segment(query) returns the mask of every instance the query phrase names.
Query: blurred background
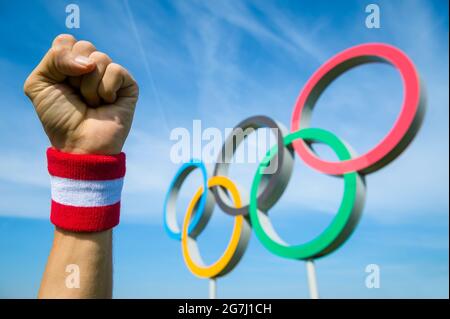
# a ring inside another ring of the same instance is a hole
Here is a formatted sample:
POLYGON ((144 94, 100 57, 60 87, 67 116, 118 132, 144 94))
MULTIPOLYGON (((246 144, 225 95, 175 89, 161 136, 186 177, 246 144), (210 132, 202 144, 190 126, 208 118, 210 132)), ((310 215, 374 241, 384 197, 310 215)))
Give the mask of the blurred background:
MULTIPOLYGON (((414 61, 427 88, 428 108, 422 128, 414 141, 396 161, 368 177, 366 203, 361 222, 348 242, 336 252, 316 261, 320 296, 326 298, 449 298, 449 148, 448 1, 377 1, 380 11, 381 28, 369 29, 365 25, 367 1, 254 1, 250 0, 216 1, 139 1, 135 0, 93 1, 0 1, 0 298, 35 298, 51 244, 53 228, 49 221, 50 190, 45 155, 49 143, 31 104, 21 90, 24 80, 48 49, 55 35, 65 32, 94 43, 96 47, 130 70, 139 83, 141 92, 132 129, 124 150, 127 154, 127 173, 122 201, 121 225, 114 230, 114 296, 120 298, 207 298, 208 283, 191 275, 183 263, 180 243, 172 240, 165 234, 162 224, 163 199, 171 180, 180 164, 171 162, 170 151, 175 142, 170 140, 171 130, 182 127, 192 131, 193 120, 201 120, 202 127, 231 128, 246 117, 260 114, 269 116, 289 126, 292 109, 300 90, 315 70, 330 57, 351 46, 368 42, 385 42, 399 47, 414 61), (380 267, 380 288, 367 289, 365 268, 371 263, 380 267), (73 3, 80 8, 80 28, 66 28, 66 6, 73 3)), ((353 69, 335 81, 318 101, 311 125, 329 130, 348 141, 360 155, 381 140, 393 124, 399 112, 402 99, 402 84, 398 72, 388 65, 372 64, 353 69)), ((270 212, 275 228, 286 241, 297 244, 310 240, 327 226, 339 206, 343 190, 342 180, 316 173, 296 158, 295 170, 285 194, 270 212)), ((308 298, 308 289, 304 263, 280 258, 268 252, 253 234, 249 246, 240 264, 227 276, 218 280, 218 298, 308 298)), ((207 264, 221 256, 231 234, 233 219, 216 209, 208 226, 199 238, 200 249, 207 264)), ((191 196, 200 184, 200 172, 194 172, 183 187, 177 204, 180 223, 191 196)), ((249 191, 256 164, 231 165, 230 177, 249 191)), ((318 150, 323 157, 333 159, 332 152, 323 147, 318 150)))

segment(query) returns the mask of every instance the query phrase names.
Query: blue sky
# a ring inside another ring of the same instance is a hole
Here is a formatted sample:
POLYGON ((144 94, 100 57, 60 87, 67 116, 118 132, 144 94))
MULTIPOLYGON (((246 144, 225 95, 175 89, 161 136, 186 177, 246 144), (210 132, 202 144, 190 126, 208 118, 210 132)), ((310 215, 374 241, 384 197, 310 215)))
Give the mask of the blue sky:
MULTIPOLYGON (((56 34, 70 32, 78 38, 92 41, 96 47, 130 70, 140 84, 141 93, 132 130, 125 146, 128 170, 123 195, 122 223, 114 233, 115 296, 128 298, 207 297, 207 282, 193 277, 184 266, 179 243, 169 239, 162 229, 162 208, 165 192, 178 166, 170 161, 170 131, 177 127, 191 128, 193 119, 201 119, 204 127, 229 128, 248 116, 264 113, 288 126, 295 99, 310 75, 331 56, 353 45, 369 42, 386 42, 399 47, 413 59, 427 87, 428 107, 423 127, 410 147, 393 163, 367 178, 367 196, 362 220, 350 240, 339 251, 317 261, 319 288, 322 297, 390 298, 429 297, 448 297, 449 182, 448 1, 377 1, 381 10, 381 29, 367 29, 364 24, 367 1, 105 1, 0 1, 0 145, 0 297, 35 297, 51 242, 52 226, 48 221, 49 197, 49 180, 46 169, 45 152, 48 142, 30 103, 22 92, 23 81, 45 52, 56 34), (381 289, 367 289, 364 285, 366 264, 377 263, 381 269, 381 289), (69 30, 65 27, 65 5, 78 3, 81 11, 81 29, 69 30)), ((346 140, 360 153, 367 151, 389 130, 399 112, 402 95, 400 76, 387 65, 369 65, 353 70, 340 78, 324 93, 315 110, 312 125, 330 130, 346 140)), ((286 192, 271 213, 275 227, 286 240, 296 244, 309 240, 328 224, 339 204, 343 189, 341 180, 315 173, 297 159, 294 174, 286 192)), ((304 298, 308 296, 304 263, 279 258, 268 253, 253 234, 248 249, 241 263, 232 273, 218 282, 218 297, 273 297, 304 298)), ((220 255, 231 232, 232 219, 216 209, 209 225, 200 238, 200 249, 209 263, 220 255)), ((256 165, 234 165, 229 176, 246 187, 250 185, 256 165)), ((195 173, 184 188, 178 206, 181 213, 200 180, 195 173)))

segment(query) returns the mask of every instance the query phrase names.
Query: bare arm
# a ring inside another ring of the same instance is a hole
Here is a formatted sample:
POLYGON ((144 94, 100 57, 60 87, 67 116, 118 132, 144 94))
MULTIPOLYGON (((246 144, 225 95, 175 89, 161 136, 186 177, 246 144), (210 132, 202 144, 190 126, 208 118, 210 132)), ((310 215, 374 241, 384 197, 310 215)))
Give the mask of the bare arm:
POLYGON ((78 233, 65 231, 61 229, 56 228, 54 238, 53 246, 51 250, 41 284, 38 297, 43 298, 112 298, 112 230, 94 233, 78 233))
MULTIPOLYGON (((65 154, 89 156, 96 155, 105 155, 109 158, 120 153, 130 129, 138 96, 138 87, 135 81, 125 68, 115 63, 104 53, 98 51, 92 43, 85 41, 77 41, 72 35, 61 35, 56 37, 50 49, 24 83, 24 91, 31 100, 54 149, 65 154)), ((39 298, 110 298, 112 294, 112 229, 91 230, 77 230, 61 227, 56 227, 53 244, 39 291, 39 298), (69 276, 76 276, 76 269, 79 270, 79 288, 75 287, 69 276)), ((85 195, 89 196, 91 188, 84 186, 85 195)), ((73 212, 66 215, 70 220, 73 216, 73 212)))

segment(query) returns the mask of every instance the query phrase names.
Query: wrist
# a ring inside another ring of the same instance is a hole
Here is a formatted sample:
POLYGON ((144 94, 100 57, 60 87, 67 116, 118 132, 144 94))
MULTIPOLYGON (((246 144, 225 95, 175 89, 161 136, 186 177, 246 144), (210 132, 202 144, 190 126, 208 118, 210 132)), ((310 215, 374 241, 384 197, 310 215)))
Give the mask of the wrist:
POLYGON ((59 147, 55 145, 52 145, 52 147, 61 152, 70 154, 87 155, 115 155, 122 153, 122 147, 118 146, 110 146, 100 147, 94 146, 96 147, 88 146, 68 146, 66 145, 59 147))
POLYGON ((113 228, 119 223, 121 194, 125 172, 125 154, 109 155, 77 154, 63 152, 53 148, 47 149, 48 169, 51 176, 51 192, 52 196, 51 207, 51 220, 54 225, 67 231, 84 232, 98 232, 113 228))

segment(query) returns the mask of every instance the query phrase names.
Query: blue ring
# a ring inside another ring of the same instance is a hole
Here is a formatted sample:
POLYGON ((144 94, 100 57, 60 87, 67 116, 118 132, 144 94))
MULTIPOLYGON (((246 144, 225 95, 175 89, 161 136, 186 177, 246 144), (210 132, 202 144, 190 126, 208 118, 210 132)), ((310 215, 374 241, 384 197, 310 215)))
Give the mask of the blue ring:
MULTIPOLYGON (((204 164, 201 160, 192 159, 188 162, 183 164, 177 172, 172 180, 167 193, 165 197, 163 215, 163 222, 166 233, 173 239, 181 241, 181 229, 177 231, 171 228, 168 221, 168 207, 171 196, 172 196, 173 204, 174 223, 176 223, 176 216, 175 205, 177 194, 185 178, 193 171, 197 168, 201 170, 203 177, 203 189, 208 190, 207 182, 208 180, 207 170, 204 164)), ((196 229, 200 226, 204 226, 199 222, 204 214, 208 193, 207 191, 204 191, 198 203, 196 211, 193 216, 188 228, 188 235, 195 231, 201 231, 201 229, 196 229)))

